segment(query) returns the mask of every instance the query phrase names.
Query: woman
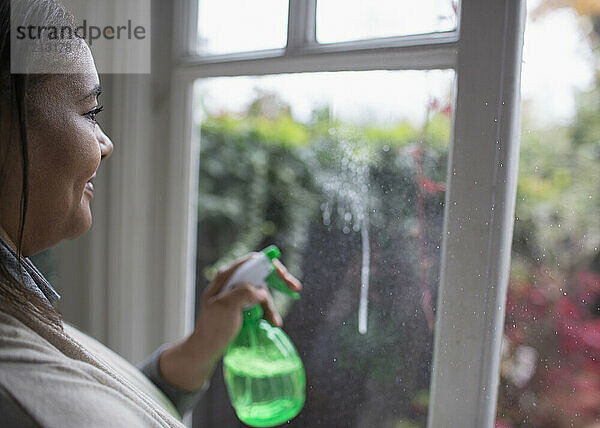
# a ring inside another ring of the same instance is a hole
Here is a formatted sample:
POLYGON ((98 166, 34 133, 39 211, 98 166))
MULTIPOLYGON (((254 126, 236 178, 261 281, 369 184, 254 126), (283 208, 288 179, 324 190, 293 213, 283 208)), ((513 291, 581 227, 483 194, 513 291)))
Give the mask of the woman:
MULTIPOLYGON (((93 180, 102 161, 110 156, 114 146, 95 120, 102 107, 97 104, 101 89, 91 52, 82 40, 79 49, 50 59, 77 72, 64 74, 10 74, 10 6, 15 17, 35 17, 44 25, 73 26, 73 17, 53 0, 0 0, 0 297, 0 426, 120 426, 180 426, 180 415, 194 405, 228 344, 236 335, 241 323, 241 307, 251 303, 261 303, 269 321, 278 326, 281 322, 267 291, 243 284, 222 293, 221 288, 232 273, 249 255, 218 273, 203 295, 200 312, 194 331, 180 342, 158 349, 138 370, 99 343, 64 322, 53 304, 59 297, 27 257, 67 239, 72 239, 86 232, 91 226, 90 200, 93 196, 93 180)), ((30 69, 48 59, 28 50, 18 57, 19 65, 30 69)), ((300 283, 278 262, 278 272, 292 290, 300 290, 300 283)))

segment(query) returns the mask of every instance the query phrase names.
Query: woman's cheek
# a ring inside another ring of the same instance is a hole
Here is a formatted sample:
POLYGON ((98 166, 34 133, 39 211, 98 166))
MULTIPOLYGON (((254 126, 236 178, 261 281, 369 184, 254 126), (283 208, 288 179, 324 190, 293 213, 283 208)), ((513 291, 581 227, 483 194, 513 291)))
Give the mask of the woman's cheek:
POLYGON ((80 129, 78 143, 79 147, 81 151, 81 155, 77 169, 82 176, 84 177, 86 181, 92 176, 99 166, 101 159, 101 153, 99 144, 96 135, 96 129, 97 125, 90 124, 88 120, 87 126, 83 129, 80 129))
POLYGON ((66 180, 71 181, 71 186, 76 188, 83 187, 85 183, 93 174, 96 170, 99 164, 101 155, 99 145, 95 138, 94 124, 84 117, 79 116, 69 124, 71 125, 55 136, 55 140, 59 159, 53 156, 53 162, 57 167, 66 180))
POLYGON ((32 174, 31 184, 34 188, 33 193, 41 199, 40 204, 53 209, 55 216, 59 214, 56 206, 62 206, 65 211, 76 210, 81 201, 85 184, 94 172, 100 157, 99 148, 94 136, 93 127, 87 119, 74 115, 70 121, 56 121, 55 126, 47 126, 42 133, 37 130, 31 133, 30 170, 32 174))

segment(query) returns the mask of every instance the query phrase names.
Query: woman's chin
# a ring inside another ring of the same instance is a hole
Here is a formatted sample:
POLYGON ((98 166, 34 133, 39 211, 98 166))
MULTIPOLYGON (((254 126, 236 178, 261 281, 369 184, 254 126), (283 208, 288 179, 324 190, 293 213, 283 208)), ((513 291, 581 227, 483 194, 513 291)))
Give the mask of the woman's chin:
MULTIPOLYGON (((72 220, 71 225, 69 228, 69 236, 65 239, 74 239, 84 234, 91 228, 92 222, 92 216, 90 204, 89 205, 89 199, 86 201, 82 200, 82 202, 76 215, 72 220)), ((84 199, 88 198, 84 194, 84 199)))

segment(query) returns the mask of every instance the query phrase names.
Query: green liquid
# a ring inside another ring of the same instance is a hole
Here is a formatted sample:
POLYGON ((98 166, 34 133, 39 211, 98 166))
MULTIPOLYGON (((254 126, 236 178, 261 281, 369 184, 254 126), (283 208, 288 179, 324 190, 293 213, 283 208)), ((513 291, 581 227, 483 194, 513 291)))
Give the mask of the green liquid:
POLYGON ((301 360, 296 356, 289 358, 270 359, 268 352, 249 348, 236 348, 227 353, 224 359, 224 375, 233 405, 240 420, 248 425, 256 427, 269 427, 284 423, 297 415, 304 405, 305 377, 301 360))

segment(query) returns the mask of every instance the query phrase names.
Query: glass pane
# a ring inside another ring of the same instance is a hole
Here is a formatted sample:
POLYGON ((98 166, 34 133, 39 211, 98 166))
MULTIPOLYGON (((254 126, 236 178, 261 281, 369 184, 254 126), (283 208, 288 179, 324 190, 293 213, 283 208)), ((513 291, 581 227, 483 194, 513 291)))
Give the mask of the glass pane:
POLYGON ((328 43, 396 36, 402 36, 455 30, 457 25, 457 0, 430 0, 410 1, 388 0, 367 1, 357 0, 317 0, 317 20, 316 27, 317 41, 321 43, 328 43))
POLYGON ((224 54, 239 52, 280 48, 285 47, 287 42, 288 0, 199 0, 198 34, 200 55, 224 54))
POLYGON ((520 160, 513 248, 502 356, 502 367, 496 428, 584 428, 598 426, 600 419, 600 208, 600 88, 597 76, 599 52, 596 48, 600 32, 597 22, 597 2, 567 2, 560 9, 555 2, 535 0, 528 3, 529 13, 525 35, 523 66, 523 106, 520 160))
MULTIPOLYGON (((201 133, 201 159, 199 183, 198 264, 198 297, 219 266, 241 255, 273 243, 281 247, 283 263, 305 284, 299 301, 290 300, 274 291, 277 307, 284 316, 284 328, 295 344, 306 367, 307 395, 304 410, 287 425, 297 427, 425 427, 428 404, 435 306, 437 291, 450 125, 450 114, 454 73, 450 71, 370 71, 204 79, 195 85, 196 117, 201 133)), ((197 416, 198 426, 241 427, 228 402, 221 374, 217 372, 197 416)))

